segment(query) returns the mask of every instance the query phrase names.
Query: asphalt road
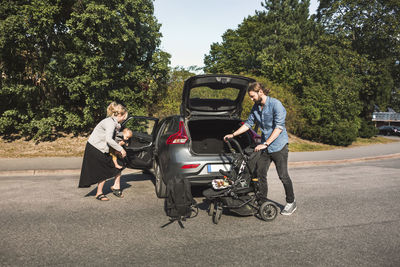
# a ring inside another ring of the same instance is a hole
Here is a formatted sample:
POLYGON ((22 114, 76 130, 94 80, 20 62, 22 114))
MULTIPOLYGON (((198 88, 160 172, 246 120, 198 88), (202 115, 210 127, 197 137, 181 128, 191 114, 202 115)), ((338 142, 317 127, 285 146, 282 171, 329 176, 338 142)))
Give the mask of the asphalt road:
MULTIPOLYGON (((78 176, 0 177, 0 266, 184 266, 241 266, 245 265, 266 266, 400 266, 400 159, 387 160, 344 165, 292 168, 290 172, 294 185, 298 209, 292 216, 280 216, 272 222, 265 222, 254 217, 240 217, 224 214, 218 225, 214 225, 205 210, 206 206, 202 203, 199 215, 185 222, 185 229, 181 229, 177 223, 161 228, 168 220, 163 210, 164 201, 155 197, 153 184, 149 175, 133 174, 123 176, 125 199, 118 199, 109 194, 110 202, 100 202, 93 198, 95 188, 77 189, 78 176)), ((269 180, 271 199, 285 205, 283 187, 277 177, 275 170, 271 170, 269 180)), ((196 198, 201 204, 200 190, 195 190, 196 198)), ((106 188, 110 186, 112 182, 106 182, 106 188)))

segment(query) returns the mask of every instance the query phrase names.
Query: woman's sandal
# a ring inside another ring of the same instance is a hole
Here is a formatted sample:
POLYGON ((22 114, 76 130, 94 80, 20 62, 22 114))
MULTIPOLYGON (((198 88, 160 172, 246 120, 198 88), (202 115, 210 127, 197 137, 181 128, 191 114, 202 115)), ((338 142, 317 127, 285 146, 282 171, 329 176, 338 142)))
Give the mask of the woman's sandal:
POLYGON ((122 190, 120 189, 115 189, 113 188, 115 187, 111 186, 112 193, 116 196, 120 198, 122 198, 125 196, 122 194, 122 190))
POLYGON ((101 195, 96 196, 96 199, 100 201, 109 201, 109 198, 103 194, 99 194, 101 195))

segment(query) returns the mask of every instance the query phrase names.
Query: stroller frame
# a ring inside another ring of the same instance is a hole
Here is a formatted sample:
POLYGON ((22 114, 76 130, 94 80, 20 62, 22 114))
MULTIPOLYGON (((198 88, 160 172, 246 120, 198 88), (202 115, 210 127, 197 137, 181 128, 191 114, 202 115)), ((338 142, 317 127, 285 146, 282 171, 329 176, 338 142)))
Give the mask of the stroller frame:
POLYGON ((264 199, 260 196, 258 178, 254 177, 253 173, 249 166, 249 161, 252 152, 244 152, 237 140, 233 139, 228 139, 226 142, 233 156, 232 168, 230 172, 220 171, 232 184, 224 189, 215 190, 211 188, 207 189, 203 192, 204 196, 211 202, 208 211, 208 215, 212 216, 212 220, 214 224, 218 224, 222 216, 223 209, 227 209, 241 216, 253 216, 257 214, 265 221, 272 221, 278 216, 278 208, 275 203, 264 199), (233 149, 231 143, 234 143, 236 149, 233 149))

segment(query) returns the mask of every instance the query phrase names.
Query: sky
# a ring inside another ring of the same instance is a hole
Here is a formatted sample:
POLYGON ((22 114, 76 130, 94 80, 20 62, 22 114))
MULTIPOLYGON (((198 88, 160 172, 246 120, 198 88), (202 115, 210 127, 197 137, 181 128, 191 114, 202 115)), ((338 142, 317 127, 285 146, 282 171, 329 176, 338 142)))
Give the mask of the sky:
MULTIPOLYGON (((161 49, 171 54, 171 67, 181 66, 186 68, 192 66, 203 67, 204 56, 209 53, 211 44, 217 42, 221 42, 223 33, 229 29, 237 29, 238 25, 247 17, 255 14, 255 10, 263 10, 261 4, 262 0, 154 0, 155 15, 161 26, 160 30, 163 36, 161 39, 161 49)), ((311 0, 310 9, 310 13, 315 13, 318 6, 318 0, 311 0)))

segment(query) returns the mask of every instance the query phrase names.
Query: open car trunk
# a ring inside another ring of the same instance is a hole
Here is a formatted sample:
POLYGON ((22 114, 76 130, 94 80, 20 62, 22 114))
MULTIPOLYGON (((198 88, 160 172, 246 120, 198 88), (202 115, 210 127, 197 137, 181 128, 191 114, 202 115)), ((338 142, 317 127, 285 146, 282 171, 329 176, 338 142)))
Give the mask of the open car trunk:
MULTIPOLYGON (((230 153, 229 149, 227 145, 223 140, 224 136, 233 132, 239 128, 242 125, 240 120, 236 119, 196 119, 188 122, 188 125, 191 138, 192 141, 191 148, 194 153, 201 154, 213 154, 230 153)), ((241 135, 234 138, 240 143, 243 150, 247 147, 252 143, 248 132, 241 135)))

